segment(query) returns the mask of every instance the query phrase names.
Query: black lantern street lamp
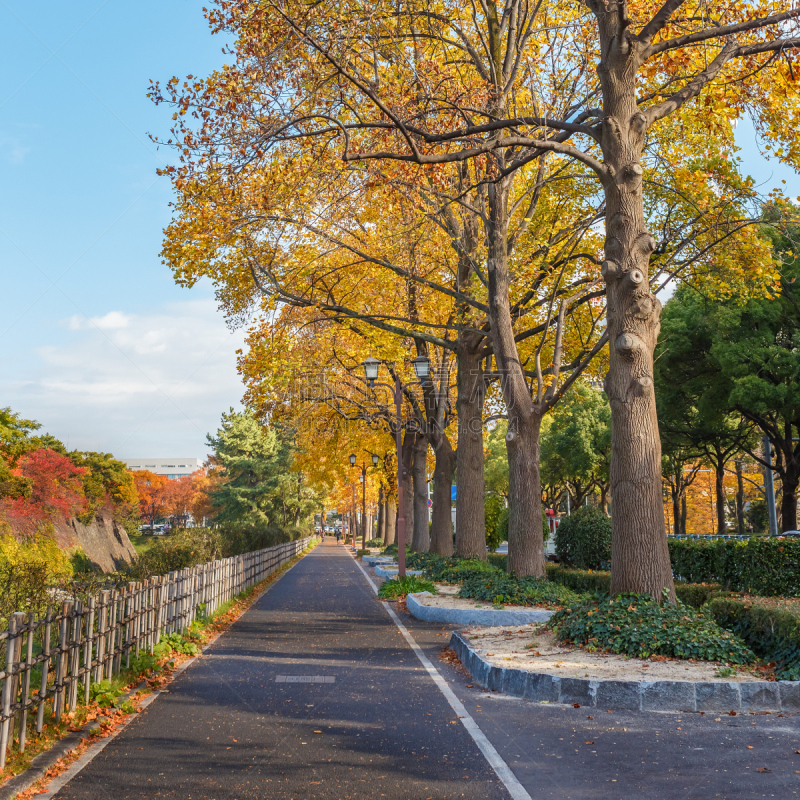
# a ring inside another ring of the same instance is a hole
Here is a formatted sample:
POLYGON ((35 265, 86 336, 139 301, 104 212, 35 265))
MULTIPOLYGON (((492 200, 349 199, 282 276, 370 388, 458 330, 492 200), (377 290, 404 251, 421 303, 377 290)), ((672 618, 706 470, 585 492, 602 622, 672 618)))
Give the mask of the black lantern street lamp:
MULTIPOLYGON (((393 393, 395 404, 395 431, 397 467, 398 501, 398 517, 397 532, 398 554, 398 572, 400 577, 405 577, 405 548, 406 534, 403 495, 402 429, 402 393, 404 388, 413 384, 401 384, 399 377, 396 373, 394 385, 386 384, 376 384, 381 362, 377 359, 369 357, 363 363, 366 378, 371 389, 378 385, 391 389, 393 393)), ((419 355, 411 361, 416 376, 421 384, 425 384, 430 378, 430 360, 427 356, 419 355)))
MULTIPOLYGON (((365 549, 366 541, 366 476, 367 464, 360 465, 361 471, 359 478, 362 485, 362 549, 365 549)), ((354 453, 349 456, 351 467, 356 466, 357 457, 354 453)), ((376 454, 372 454, 372 460, 373 466, 377 466, 379 458, 376 454)), ((355 548, 356 532, 354 524, 353 539, 353 545, 355 548)), ((355 521, 355 496, 353 493, 354 523, 355 521)), ((355 489, 355 485, 353 481, 353 492, 355 489)))

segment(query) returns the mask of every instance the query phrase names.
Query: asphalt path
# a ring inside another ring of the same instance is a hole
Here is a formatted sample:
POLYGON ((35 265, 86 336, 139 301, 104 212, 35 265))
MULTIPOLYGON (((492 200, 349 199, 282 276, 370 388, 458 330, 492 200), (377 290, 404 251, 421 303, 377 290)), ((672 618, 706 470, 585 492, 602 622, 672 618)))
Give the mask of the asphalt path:
POLYGON ((190 800, 244 800, 248 798, 335 798, 339 800, 383 797, 428 800, 447 798, 500 799, 510 796, 378 600, 356 563, 343 546, 327 539, 275 583, 212 648, 170 685, 170 690, 135 718, 99 755, 57 793, 59 800, 121 800, 129 798, 175 797, 190 800), (278 683, 278 677, 333 678, 333 683, 278 683))
MULTIPOLYGON (((358 566, 342 546, 327 540, 286 574, 200 659, 172 684, 169 691, 144 711, 56 796, 60 799, 165 797, 231 799, 255 797, 284 798, 505 798, 509 796, 378 600, 358 566), (277 684, 276 676, 333 676, 333 684, 277 684)), ((533 799, 577 800, 645 798, 649 800, 791 798, 800 795, 800 716, 644 713, 535 704, 478 689, 460 665, 445 658, 450 628, 421 622, 398 610, 402 622, 533 799)))

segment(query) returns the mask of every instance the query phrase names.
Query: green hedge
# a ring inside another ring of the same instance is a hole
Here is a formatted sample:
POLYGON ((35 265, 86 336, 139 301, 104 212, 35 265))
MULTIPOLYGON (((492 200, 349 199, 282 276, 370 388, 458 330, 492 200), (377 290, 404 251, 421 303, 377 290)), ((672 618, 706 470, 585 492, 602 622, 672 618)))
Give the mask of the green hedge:
POLYGON ((529 577, 518 578, 503 572, 493 570, 488 572, 473 574, 464 580, 459 591, 459 597, 506 604, 531 605, 551 608, 577 603, 581 598, 567 587, 546 580, 529 577))
MULTIPOLYGON (((680 599, 694 606, 700 605, 721 589, 767 596, 800 596, 800 540, 753 538, 745 541, 733 540, 669 540, 669 549, 676 580, 683 584, 720 584, 700 589, 678 589, 680 599), (687 599, 691 593, 698 594, 703 600, 687 599), (686 596, 681 596, 680 591, 685 591, 686 596)), ((580 591, 599 591, 607 593, 609 582, 608 573, 571 569, 565 578, 552 577, 562 566, 548 565, 548 577, 580 591)), ((489 554, 489 564, 506 570, 507 556, 499 554, 489 554)))
MULTIPOLYGON (((550 581, 560 583, 580 593, 590 593, 608 595, 610 591, 610 571, 592 571, 569 568, 555 564, 546 564, 547 577, 550 581)), ((676 593, 678 600, 687 605, 698 609, 714 597, 724 593, 721 586, 714 584, 691 584, 676 582, 676 593)))
POLYGON ((793 539, 752 538, 746 541, 730 540, 714 540, 706 542, 695 540, 669 540, 669 548, 675 577, 691 583, 719 583, 729 591, 742 591, 763 596, 797 596, 800 592, 800 541, 793 539))
POLYGON ((487 559, 489 564, 496 567, 506 572, 507 568, 507 560, 508 558, 506 554, 494 553, 489 553, 487 559))
POLYGON ((555 532, 555 550, 560 562, 583 569, 601 569, 608 566, 611 560, 611 542, 612 528, 610 518, 599 509, 591 506, 583 506, 562 520, 555 532))
POLYGON ((711 601, 707 607, 708 612, 720 626, 734 632, 766 663, 775 663, 775 676, 781 680, 800 680, 800 620, 796 615, 789 612, 770 609, 763 606, 751 605, 735 600, 719 598, 711 601))

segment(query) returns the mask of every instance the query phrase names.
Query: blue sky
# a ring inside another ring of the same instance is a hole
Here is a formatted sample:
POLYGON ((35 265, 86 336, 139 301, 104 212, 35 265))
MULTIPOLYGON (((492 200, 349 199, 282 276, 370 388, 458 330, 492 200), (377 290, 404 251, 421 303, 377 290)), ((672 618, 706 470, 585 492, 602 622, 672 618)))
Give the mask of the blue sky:
POLYGON ((170 188, 155 172, 168 156, 148 141, 147 132, 165 132, 170 114, 146 99, 148 80, 192 73, 205 74, 223 63, 222 41, 210 35, 199 1, 181 0, 154 2, 3 2, 0 6, 3 81, 0 90, 0 257, 4 289, 0 298, 0 403, 39 420, 44 428, 74 447, 110 451, 119 456, 171 455, 205 457, 205 433, 215 430, 221 411, 237 403, 242 391, 235 370, 235 352, 242 334, 230 334, 216 309, 210 285, 189 290, 177 288, 158 257, 162 229, 169 221, 170 188))
MULTIPOLYGON (((152 105, 145 95, 149 79, 206 74, 223 63, 222 40, 211 36, 201 10, 203 3, 192 0, 141 0, 137 2, 29 2, 2 0, 0 7, 2 38, 0 100, 0 262, 3 292, 0 296, 0 406, 9 405, 73 447, 113 452, 116 456, 206 456, 205 433, 215 430, 222 411, 237 405, 243 391, 235 370, 235 350, 242 345, 242 332, 229 332, 216 309, 211 287, 203 284, 190 291, 177 287, 158 257, 162 229, 170 220, 168 181, 157 177, 156 170, 170 157, 148 141, 147 133, 166 133, 171 112, 152 105)), ((751 173, 765 183, 764 191, 786 178, 790 195, 800 194, 795 175, 760 159, 750 123, 743 123, 737 134, 751 173)))

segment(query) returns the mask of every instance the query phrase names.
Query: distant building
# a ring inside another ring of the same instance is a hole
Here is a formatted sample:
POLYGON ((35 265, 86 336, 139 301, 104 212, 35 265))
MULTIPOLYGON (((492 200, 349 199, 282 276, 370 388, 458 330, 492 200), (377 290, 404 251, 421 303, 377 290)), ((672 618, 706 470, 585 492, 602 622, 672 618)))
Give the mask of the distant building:
POLYGON ((158 475, 163 475, 170 479, 177 479, 191 474, 203 466, 198 458, 144 458, 142 459, 121 459, 127 466, 130 471, 147 470, 158 475))

